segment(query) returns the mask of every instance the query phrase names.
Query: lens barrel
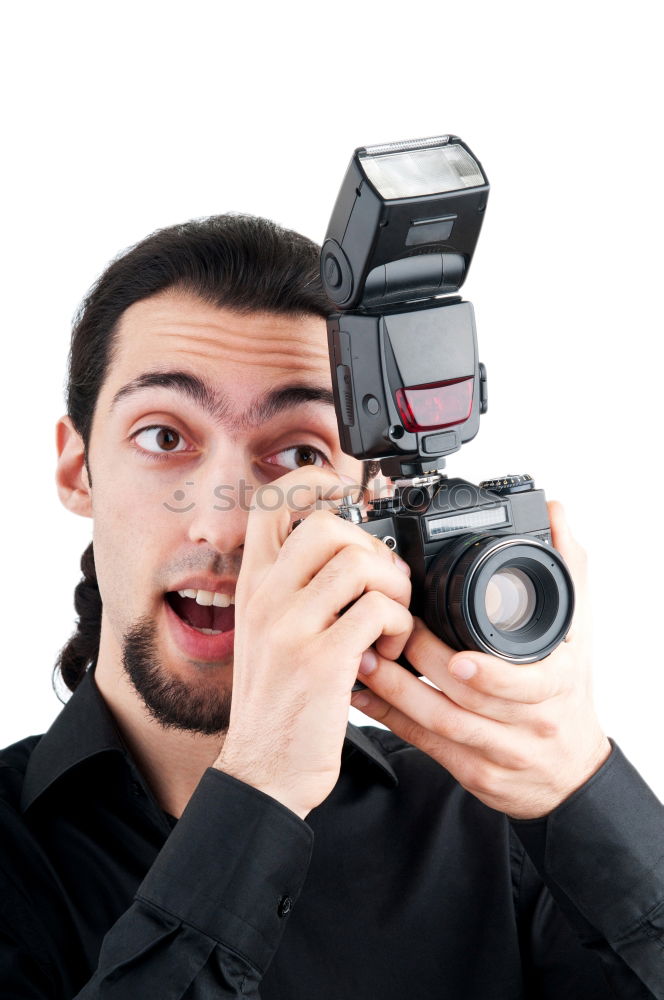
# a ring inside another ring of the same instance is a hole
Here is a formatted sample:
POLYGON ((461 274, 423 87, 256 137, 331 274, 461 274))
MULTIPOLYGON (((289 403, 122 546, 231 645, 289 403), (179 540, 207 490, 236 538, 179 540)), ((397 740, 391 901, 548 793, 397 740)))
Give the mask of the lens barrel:
POLYGON ((476 649, 516 663, 528 663, 544 658, 565 638, 571 623, 574 607, 574 588, 568 569, 557 551, 544 543, 526 536, 487 535, 465 535, 438 554, 430 566, 426 577, 424 615, 426 623, 441 638, 455 649, 476 649))

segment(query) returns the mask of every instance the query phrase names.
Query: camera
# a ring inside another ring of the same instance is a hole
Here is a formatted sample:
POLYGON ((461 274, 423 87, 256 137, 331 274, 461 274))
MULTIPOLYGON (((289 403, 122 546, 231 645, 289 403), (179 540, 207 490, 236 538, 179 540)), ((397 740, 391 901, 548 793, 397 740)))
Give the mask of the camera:
POLYGON ((370 502, 367 514, 347 497, 338 512, 394 549, 410 565, 413 589, 411 607, 436 635, 455 649, 480 650, 516 663, 529 663, 547 656, 566 637, 574 610, 574 589, 568 569, 553 545, 544 494, 527 475, 508 476, 475 484, 445 475, 445 460, 475 436, 488 404, 486 369, 479 360, 473 306, 457 294, 468 273, 486 208, 490 184, 479 161, 458 136, 449 135, 356 149, 341 186, 320 255, 322 283, 335 310, 327 317, 328 345, 337 422, 342 449, 358 459, 374 461, 393 483, 393 495, 370 502))
POLYGON ((562 558, 552 546, 545 499, 530 477, 523 474, 475 485, 462 479, 415 478, 397 487, 394 496, 373 502, 366 520, 360 520, 359 507, 345 501, 340 512, 395 550, 411 567, 413 591, 410 610, 424 620, 434 633, 455 649, 477 649, 521 664, 543 658, 556 647, 568 630, 573 609, 573 584, 562 558))

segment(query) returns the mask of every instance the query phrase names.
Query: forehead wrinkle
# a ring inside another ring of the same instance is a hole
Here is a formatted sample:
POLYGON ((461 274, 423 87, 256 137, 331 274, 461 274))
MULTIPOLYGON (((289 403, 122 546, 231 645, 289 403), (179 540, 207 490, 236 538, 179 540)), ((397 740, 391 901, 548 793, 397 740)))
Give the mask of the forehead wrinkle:
POLYGON ((209 352, 194 350, 190 348, 175 350, 172 354, 182 354, 185 360, 189 358, 201 359, 209 365, 211 361, 216 361, 250 367, 280 367, 290 372, 302 367, 317 368, 320 362, 324 362, 324 371, 329 372, 328 354, 317 354, 300 352, 296 355, 275 351, 271 353, 263 352, 254 356, 251 352, 239 351, 234 353, 225 351, 218 346, 213 358, 209 352))
MULTIPOLYGON (((299 351, 318 356, 327 356, 327 348, 323 337, 318 344, 315 339, 292 328, 288 328, 288 335, 284 337, 284 331, 276 330, 270 335, 255 333, 250 334, 224 329, 213 333, 208 326, 188 331, 181 326, 176 329, 159 328, 158 336, 168 339, 179 339, 199 348, 208 348, 213 351, 226 348, 239 350, 243 353, 249 350, 267 354, 277 346, 290 344, 299 351), (198 331, 204 329, 210 331, 207 335, 198 331)), ((181 350, 188 350, 185 345, 181 350)))
POLYGON ((270 342, 264 347, 238 343, 234 345, 221 344, 217 341, 207 344, 188 344, 180 346, 169 345, 169 354, 181 357, 185 364, 187 358, 204 360, 207 365, 216 362, 254 367, 278 367, 291 370, 303 367, 322 368, 329 372, 329 356, 327 350, 313 350, 308 345, 303 348, 298 346, 296 350, 290 349, 282 342, 270 342))
POLYGON ((214 354, 223 350, 225 345, 244 356, 253 352, 285 354, 289 346, 294 353, 309 355, 313 359, 327 360, 327 342, 324 319, 308 314, 284 314, 261 311, 247 313, 210 304, 194 293, 181 289, 172 289, 133 304, 121 318, 119 328, 126 346, 131 345, 137 338, 143 341, 155 338, 171 345, 176 341, 182 341, 176 348, 185 351, 189 348, 208 349, 214 354))
POLYGON ((142 304, 146 306, 152 328, 161 335, 202 337, 234 337, 246 341, 256 338, 284 337, 284 335, 298 339, 311 339, 312 322, 316 324, 320 337, 325 340, 324 319, 310 314, 283 314, 266 311, 250 312, 238 312, 228 307, 210 306, 197 297, 180 299, 162 295, 157 295, 129 307, 133 310, 142 304))

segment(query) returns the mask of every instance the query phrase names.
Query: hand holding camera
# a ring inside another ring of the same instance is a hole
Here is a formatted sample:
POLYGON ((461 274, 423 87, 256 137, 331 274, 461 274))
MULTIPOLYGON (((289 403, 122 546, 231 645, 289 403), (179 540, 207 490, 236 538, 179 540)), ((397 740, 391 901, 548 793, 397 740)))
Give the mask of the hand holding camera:
MULTIPOLYGON (((387 658, 397 659, 413 629, 409 607, 411 592, 408 568, 384 544, 328 510, 315 510, 291 533, 292 510, 285 504, 270 510, 261 505, 259 490, 248 520, 243 561, 236 592, 236 619, 231 717, 224 745, 215 766, 276 798, 302 818, 328 796, 338 779, 343 741, 346 732, 350 692, 364 651, 373 645, 387 658)), ((313 466, 292 471, 278 481, 286 499, 297 486, 298 507, 315 501, 322 488, 326 496, 341 495, 345 488, 329 471, 313 466)))
POLYGON ((404 653, 416 669, 437 687, 431 687, 379 654, 372 661, 373 670, 361 672, 362 679, 371 690, 354 693, 352 704, 437 760, 468 790, 491 807, 516 818, 530 819, 547 815, 594 774, 610 754, 612 748, 599 723, 592 703, 590 633, 585 553, 571 536, 560 504, 549 504, 554 543, 570 568, 578 597, 573 627, 562 644, 544 660, 525 667, 479 652, 457 652, 433 634, 418 618, 404 653))

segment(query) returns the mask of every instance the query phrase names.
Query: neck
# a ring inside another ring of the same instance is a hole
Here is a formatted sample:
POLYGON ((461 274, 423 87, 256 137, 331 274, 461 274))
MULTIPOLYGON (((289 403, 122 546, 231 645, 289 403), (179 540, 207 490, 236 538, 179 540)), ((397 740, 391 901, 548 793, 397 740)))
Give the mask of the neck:
POLYGON ((151 716, 130 681, 122 665, 121 650, 103 627, 99 653, 95 670, 95 679, 97 686, 114 717, 123 737, 160 807, 172 816, 179 818, 207 767, 211 766, 220 753, 224 738, 223 734, 207 735, 164 726, 151 716))

